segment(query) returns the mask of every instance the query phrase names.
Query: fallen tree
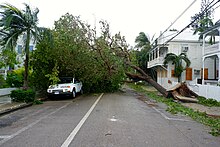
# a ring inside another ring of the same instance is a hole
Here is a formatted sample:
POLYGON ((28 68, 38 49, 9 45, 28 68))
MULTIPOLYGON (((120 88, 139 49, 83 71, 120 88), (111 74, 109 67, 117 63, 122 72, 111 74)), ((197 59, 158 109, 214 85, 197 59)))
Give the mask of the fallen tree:
POLYGON ((90 53, 94 53, 95 55, 96 56, 90 58, 95 58, 100 65, 100 66, 104 68, 106 72, 106 78, 110 77, 114 74, 120 72, 123 66, 125 75, 132 79, 138 79, 143 80, 147 82, 153 86, 156 89, 165 97, 175 97, 175 95, 170 91, 168 91, 163 87, 151 78, 144 70, 139 67, 136 60, 134 59, 136 58, 133 49, 129 49, 128 50, 129 46, 126 42, 125 37, 118 33, 112 36, 110 32, 110 28, 109 24, 105 21, 100 21, 100 34, 98 38, 97 36, 98 32, 97 32, 96 28, 92 29, 91 30, 90 25, 84 23, 78 19, 75 20, 79 26, 79 28, 82 28, 83 32, 81 36, 81 40, 85 43, 82 44, 88 47, 90 53), (134 73, 134 71, 138 72, 139 73, 134 73))
POLYGON ((138 79, 143 80, 149 83, 150 84, 156 89, 165 97, 169 97, 171 96, 170 94, 172 93, 167 92, 166 89, 159 84, 155 81, 146 73, 140 68, 138 66, 132 65, 133 64, 127 62, 126 64, 130 66, 132 68, 139 72, 141 74, 135 74, 128 72, 125 73, 127 76, 133 79, 138 79))
POLYGON ((189 102, 198 102, 197 98, 198 96, 195 92, 191 91, 185 83, 179 83, 173 87, 167 91, 171 93, 172 93, 173 98, 180 101, 189 102))

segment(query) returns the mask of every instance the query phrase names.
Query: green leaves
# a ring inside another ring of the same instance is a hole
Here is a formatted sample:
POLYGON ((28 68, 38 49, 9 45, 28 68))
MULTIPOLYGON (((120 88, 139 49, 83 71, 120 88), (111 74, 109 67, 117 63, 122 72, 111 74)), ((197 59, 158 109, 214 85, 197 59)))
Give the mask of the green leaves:
POLYGON ((96 32, 96 29, 90 28, 90 25, 84 22, 78 17, 73 16, 67 13, 68 14, 63 15, 59 20, 55 22, 55 27, 52 31, 54 41, 53 42, 53 46, 49 45, 48 42, 51 38, 43 36, 40 41, 37 45, 37 49, 34 53, 32 60, 33 72, 33 80, 35 85, 45 90, 51 81, 56 81, 56 78, 66 76, 71 76, 75 77, 79 79, 83 82, 83 87, 85 92, 94 92, 113 91, 117 90, 120 86, 120 84, 124 77, 124 69, 123 58, 119 55, 124 55, 122 51, 126 50, 127 45, 123 37, 119 33, 113 36, 110 34, 109 25, 104 21, 100 22, 100 33, 96 32), (58 65, 59 69, 55 67, 58 65))
POLYGON ((186 54, 184 53, 179 54, 181 55, 177 55, 173 53, 168 53, 164 59, 164 65, 167 65, 170 61, 174 66, 174 75, 179 78, 177 79, 180 80, 181 75, 184 70, 188 67, 189 67, 191 63, 186 54), (186 62, 185 63, 185 68, 183 65, 182 61, 186 62))
POLYGON ((21 10, 12 5, 8 4, 4 4, 0 5, 0 11, 1 15, 0 20, 0 32, 1 36, 0 41, 0 45, 4 48, 2 49, 13 51, 17 43, 18 38, 21 37, 26 38, 24 39, 25 53, 25 65, 24 84, 24 88, 28 88, 28 80, 29 60, 29 50, 30 40, 36 40, 38 35, 39 35, 37 24, 38 24, 38 20, 37 15, 39 11, 38 9, 32 10, 29 5, 25 4, 25 10, 21 10))
POLYGON ((150 49, 150 43, 149 39, 144 32, 140 32, 138 36, 137 36, 135 40, 136 46, 135 47, 139 49, 139 48, 142 49, 150 49))

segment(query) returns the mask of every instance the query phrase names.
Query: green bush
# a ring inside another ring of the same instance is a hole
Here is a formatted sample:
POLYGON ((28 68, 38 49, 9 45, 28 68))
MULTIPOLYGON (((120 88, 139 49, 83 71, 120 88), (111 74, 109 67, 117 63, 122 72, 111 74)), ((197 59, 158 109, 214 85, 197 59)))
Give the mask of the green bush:
POLYGON ((7 84, 11 86, 12 87, 21 87, 23 86, 24 76, 24 68, 19 68, 21 69, 14 70, 10 73, 7 74, 7 78, 6 80, 7 84))
POLYGON ((6 82, 6 81, 3 76, 3 75, 0 74, 0 88, 4 88, 9 87, 6 82))
POLYGON ((35 100, 35 91, 31 89, 25 90, 20 89, 16 90, 13 90, 10 95, 10 96, 12 99, 12 101, 17 102, 26 102, 24 103, 34 102, 35 100))

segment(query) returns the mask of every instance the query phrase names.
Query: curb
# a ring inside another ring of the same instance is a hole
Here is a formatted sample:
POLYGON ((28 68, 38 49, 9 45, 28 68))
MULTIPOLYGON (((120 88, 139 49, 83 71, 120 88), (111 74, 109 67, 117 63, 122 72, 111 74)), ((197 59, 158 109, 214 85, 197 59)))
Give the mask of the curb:
POLYGON ((24 103, 22 104, 20 104, 13 107, 8 108, 4 110, 0 111, 0 116, 7 114, 20 109, 28 107, 33 105, 33 103, 26 103, 28 104, 24 103))
POLYGON ((0 99, 1 97, 10 96, 10 94, 6 94, 4 95, 0 95, 0 99))

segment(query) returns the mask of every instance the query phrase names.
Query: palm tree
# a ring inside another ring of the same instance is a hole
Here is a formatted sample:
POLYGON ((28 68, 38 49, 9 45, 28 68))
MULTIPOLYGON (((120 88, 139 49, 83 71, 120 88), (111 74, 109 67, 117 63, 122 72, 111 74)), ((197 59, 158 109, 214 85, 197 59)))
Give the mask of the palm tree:
POLYGON ((179 54, 181 55, 177 55, 173 53, 168 53, 164 59, 164 65, 166 65, 170 62, 172 62, 173 65, 174 63, 174 74, 177 78, 178 76, 178 82, 180 82, 181 78, 180 80, 182 72, 188 67, 189 67, 191 63, 186 54, 184 53, 179 54), (182 61, 186 62, 185 63, 185 68, 183 65, 182 61))
POLYGON ((136 47, 135 45, 136 48, 145 49, 149 50, 150 48, 150 43, 149 39, 145 33, 144 32, 140 32, 139 34, 135 39, 136 47))
MULTIPOLYGON (((209 9, 210 10, 203 11, 210 5, 210 4, 209 0, 202 0, 201 3, 201 12, 198 13, 191 17, 192 21, 195 20, 196 20, 192 25, 194 32, 193 34, 195 35, 195 34, 204 32, 204 31, 213 26, 214 26, 213 19, 212 15, 213 15, 214 10, 213 8, 209 9), (204 13, 202 12, 204 11, 204 13)), ((213 35, 211 35, 209 41, 210 44, 214 44, 215 42, 215 36, 213 35)), ((202 39, 203 37, 203 35, 201 35, 200 34, 199 39, 202 39)))
POLYGON ((29 58, 29 48, 30 40, 32 40, 36 41, 39 31, 40 33, 40 28, 37 27, 38 22, 38 18, 37 15, 39 11, 37 8, 33 10, 31 10, 30 6, 26 4, 23 5, 25 5, 25 9, 24 10, 20 10, 14 6, 9 4, 4 4, 0 5, 0 34, 1 36, 0 41, 0 45, 3 46, 3 49, 9 49, 13 50, 13 49, 16 45, 18 38, 22 36, 23 36, 24 40, 25 59, 24 64, 25 68, 24 79, 24 83, 23 88, 26 89, 28 88, 28 78, 29 58))

